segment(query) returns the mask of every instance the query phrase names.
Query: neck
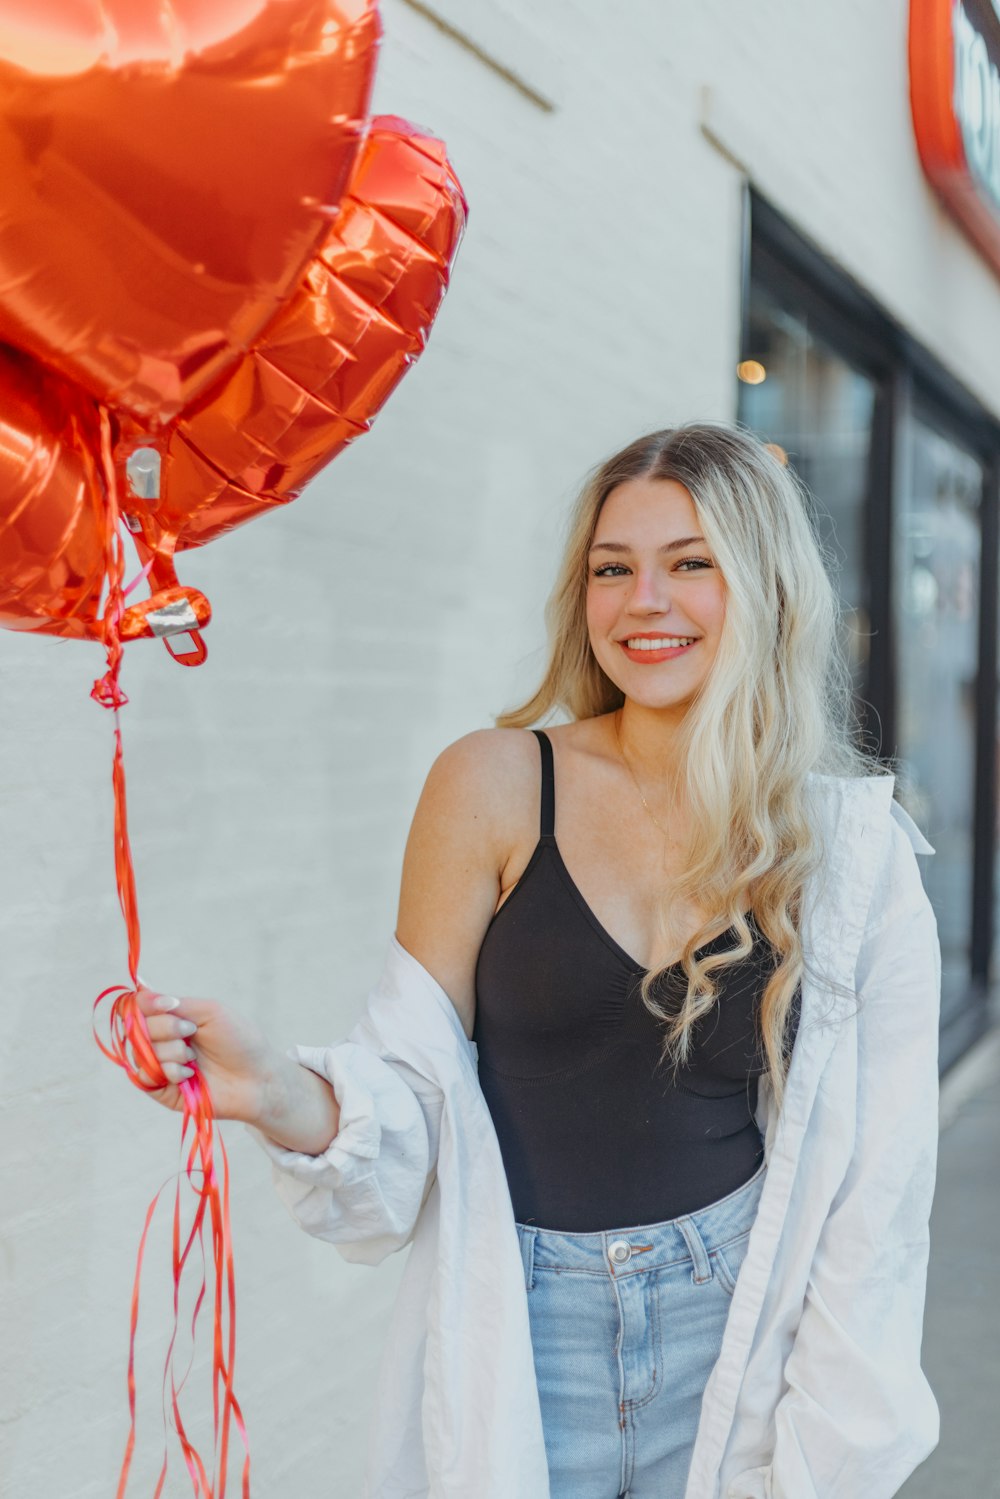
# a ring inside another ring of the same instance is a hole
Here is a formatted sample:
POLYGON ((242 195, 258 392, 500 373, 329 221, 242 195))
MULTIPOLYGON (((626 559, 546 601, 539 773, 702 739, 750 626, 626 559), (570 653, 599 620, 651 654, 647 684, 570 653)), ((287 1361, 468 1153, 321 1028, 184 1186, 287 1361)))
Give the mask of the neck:
POLYGON ((617 720, 617 736, 628 762, 652 789, 676 784, 682 770, 680 743, 680 732, 684 715, 671 710, 645 707, 626 698, 623 707, 612 716, 611 729, 613 736, 617 720))

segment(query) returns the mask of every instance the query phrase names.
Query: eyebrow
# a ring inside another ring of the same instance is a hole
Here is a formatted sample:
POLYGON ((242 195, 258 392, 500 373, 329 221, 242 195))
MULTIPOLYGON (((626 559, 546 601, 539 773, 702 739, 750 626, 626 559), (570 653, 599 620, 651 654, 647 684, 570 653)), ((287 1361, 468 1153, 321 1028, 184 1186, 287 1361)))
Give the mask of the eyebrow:
MULTIPOLYGON (((704 544, 705 538, 699 535, 678 539, 665 544, 658 549, 661 553, 670 553, 692 544, 699 543, 704 544)), ((590 552, 601 550, 619 553, 627 553, 633 549, 627 544, 609 541, 595 544, 590 548, 590 552)))

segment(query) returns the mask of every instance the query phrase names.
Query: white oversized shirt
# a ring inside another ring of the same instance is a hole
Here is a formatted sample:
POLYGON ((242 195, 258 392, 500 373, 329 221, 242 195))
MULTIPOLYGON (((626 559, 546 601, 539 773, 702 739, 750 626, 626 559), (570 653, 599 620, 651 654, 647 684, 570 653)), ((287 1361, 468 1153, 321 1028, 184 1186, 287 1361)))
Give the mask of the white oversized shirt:
MULTIPOLYGON (((934 851, 892 796, 893 777, 850 778, 812 775, 808 791, 827 854, 804 899, 801 1015, 780 1119, 766 1078, 760 1080, 757 1115, 768 1168, 718 1356, 706 1386, 684 1499, 889 1499, 939 1441, 938 1408, 919 1362, 937 1148, 940 954, 936 922, 913 854, 934 851)), ((296 1058, 329 1080, 342 1107, 338 1135, 320 1157, 290 1152, 251 1130, 273 1161, 277 1191, 303 1229, 334 1244, 346 1260, 373 1264, 411 1243, 379 1373, 364 1499, 550 1499, 521 1255, 499 1145, 478 1080, 477 1053, 444 989, 392 936, 383 973, 358 1023, 338 1045, 294 1048, 296 1058)))

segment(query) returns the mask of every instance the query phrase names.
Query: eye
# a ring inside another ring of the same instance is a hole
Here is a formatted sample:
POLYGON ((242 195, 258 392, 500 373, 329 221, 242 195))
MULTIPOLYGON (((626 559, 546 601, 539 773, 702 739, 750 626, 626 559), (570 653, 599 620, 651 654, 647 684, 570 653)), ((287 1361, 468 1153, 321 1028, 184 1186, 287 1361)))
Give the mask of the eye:
MULTIPOLYGON (((710 559, 694 557, 680 559, 675 565, 675 570, 701 570, 705 568, 712 568, 714 565, 710 559)), ((616 576, 629 571, 623 564, 604 564, 591 570, 594 577, 616 576)))

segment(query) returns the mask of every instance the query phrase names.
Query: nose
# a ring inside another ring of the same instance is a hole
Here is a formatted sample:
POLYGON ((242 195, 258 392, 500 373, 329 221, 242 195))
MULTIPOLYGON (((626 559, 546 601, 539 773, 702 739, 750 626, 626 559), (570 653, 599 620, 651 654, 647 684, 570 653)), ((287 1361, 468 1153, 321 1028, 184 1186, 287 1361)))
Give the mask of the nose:
POLYGON ((669 613, 671 606, 670 583, 662 571, 656 568, 650 569, 638 568, 634 574, 628 602, 629 612, 654 614, 669 613))

